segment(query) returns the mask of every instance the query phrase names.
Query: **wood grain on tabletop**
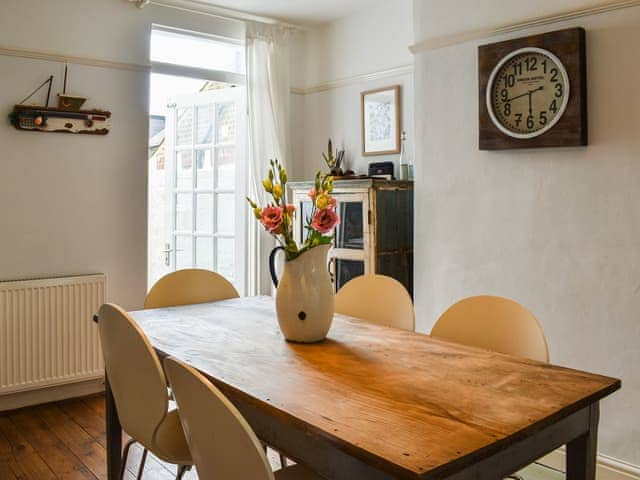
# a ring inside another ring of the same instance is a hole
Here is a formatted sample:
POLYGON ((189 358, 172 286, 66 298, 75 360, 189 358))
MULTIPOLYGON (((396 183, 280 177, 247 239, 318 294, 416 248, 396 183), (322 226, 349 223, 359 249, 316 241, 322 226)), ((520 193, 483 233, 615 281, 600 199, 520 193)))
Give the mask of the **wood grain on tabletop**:
POLYGON ((416 476, 489 447, 498 448, 571 414, 620 388, 619 380, 440 341, 425 335, 373 325, 357 319, 336 315, 327 340, 318 344, 305 345, 285 342, 278 328, 271 297, 251 297, 190 306, 132 312, 157 349, 191 364, 203 372, 232 399, 242 398, 286 422, 294 422, 310 434, 331 442, 352 455, 391 471, 400 471, 416 476))

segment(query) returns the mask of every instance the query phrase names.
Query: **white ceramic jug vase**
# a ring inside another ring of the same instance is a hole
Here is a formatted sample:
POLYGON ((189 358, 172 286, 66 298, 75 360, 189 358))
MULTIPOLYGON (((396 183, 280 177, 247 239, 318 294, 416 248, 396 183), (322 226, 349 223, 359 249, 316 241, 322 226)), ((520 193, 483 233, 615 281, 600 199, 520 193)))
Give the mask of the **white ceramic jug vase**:
POLYGON ((277 279, 274 266, 275 254, 283 247, 276 247, 270 254, 270 269, 273 282, 277 288, 276 299, 276 312, 280 328, 286 340, 294 342, 309 343, 319 342, 325 339, 332 322, 334 311, 334 294, 327 266, 327 255, 331 245, 320 245, 306 251, 296 258, 285 262, 281 280, 277 279))

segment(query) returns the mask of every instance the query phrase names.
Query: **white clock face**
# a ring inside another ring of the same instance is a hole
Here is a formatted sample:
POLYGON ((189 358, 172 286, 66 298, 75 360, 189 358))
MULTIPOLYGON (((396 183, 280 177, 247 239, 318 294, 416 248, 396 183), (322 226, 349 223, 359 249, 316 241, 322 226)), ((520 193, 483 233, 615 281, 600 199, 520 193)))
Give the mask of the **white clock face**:
POLYGON ((566 109, 569 98, 569 80, 566 70, 559 59, 549 51, 538 48, 530 47, 517 50, 504 57, 496 66, 492 72, 488 84, 486 101, 489 114, 496 127, 509 136, 524 139, 536 137, 551 129, 560 119, 566 109))

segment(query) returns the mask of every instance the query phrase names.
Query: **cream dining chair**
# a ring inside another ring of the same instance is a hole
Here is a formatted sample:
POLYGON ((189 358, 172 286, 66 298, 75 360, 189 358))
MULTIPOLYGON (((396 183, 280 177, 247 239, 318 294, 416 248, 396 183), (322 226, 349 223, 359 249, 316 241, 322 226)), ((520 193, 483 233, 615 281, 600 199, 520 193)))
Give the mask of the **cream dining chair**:
POLYGON ((148 450, 164 461, 179 466, 176 479, 180 479, 186 470, 193 464, 186 439, 182 428, 177 409, 169 410, 169 401, 166 382, 160 361, 144 333, 122 308, 112 304, 103 304, 98 315, 99 334, 105 362, 106 371, 114 398, 118 415, 123 429, 131 438, 124 450, 121 479, 124 473, 130 446, 137 441, 145 448, 137 478, 141 478, 148 450))
POLYGON ((231 402, 212 384, 202 375, 194 369, 172 358, 167 358, 164 362, 166 372, 175 395, 180 411, 180 417, 200 480, 236 479, 267 480, 318 480, 322 478, 300 465, 295 465, 273 472, 260 443, 250 426, 231 402))
POLYGON ((431 336, 485 349, 544 362, 549 362, 549 356, 547 342, 542 327, 536 317, 522 305, 512 300, 496 296, 473 296, 459 301, 447 309, 440 317, 432 328, 431 336))
MULTIPOLYGON (((145 309, 161 308, 218 301, 240 297, 234 286, 220 274, 209 270, 201 269, 182 269, 165 275, 156 282, 146 296, 144 304, 145 309)), ((282 454, 278 453, 281 465, 286 465, 286 459, 282 454)), ((169 396, 173 401, 173 393, 169 388, 169 396)))
MULTIPOLYGON (((513 300, 501 297, 484 295, 469 297, 459 301, 447 309, 440 317, 432 329, 431 336, 485 349, 548 363, 549 357, 547 341, 541 325, 535 316, 526 308, 513 300)), ((520 474, 512 474, 505 478, 512 480, 524 480, 520 474)))
POLYGON ((369 274, 356 277, 342 286, 335 296, 335 312, 365 320, 373 323, 413 331, 414 329, 415 317, 412 299, 403 285, 392 277, 376 274, 369 274))
POLYGON ((201 303, 211 302, 240 297, 234 286, 220 274, 209 270, 199 269, 184 269, 167 274, 156 282, 146 296, 144 304, 144 309, 160 308, 201 303))

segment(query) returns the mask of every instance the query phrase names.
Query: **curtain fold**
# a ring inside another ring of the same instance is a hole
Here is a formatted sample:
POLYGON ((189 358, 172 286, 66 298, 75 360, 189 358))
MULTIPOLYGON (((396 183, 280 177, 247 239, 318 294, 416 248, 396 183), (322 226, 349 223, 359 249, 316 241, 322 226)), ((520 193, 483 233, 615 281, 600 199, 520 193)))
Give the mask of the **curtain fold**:
MULTIPOLYGON (((290 80, 289 61, 289 44, 290 29, 279 26, 248 22, 246 28, 247 105, 248 109, 249 163, 249 182, 246 189, 251 197, 263 204, 265 198, 261 187, 261 180, 267 175, 268 160, 277 158, 286 168, 290 167, 288 134, 289 129, 290 80)), ((271 283, 267 264, 269 252, 274 245, 273 239, 260 228, 257 222, 251 220, 248 228, 247 255, 248 276, 247 293, 251 294, 271 294, 271 283)))

